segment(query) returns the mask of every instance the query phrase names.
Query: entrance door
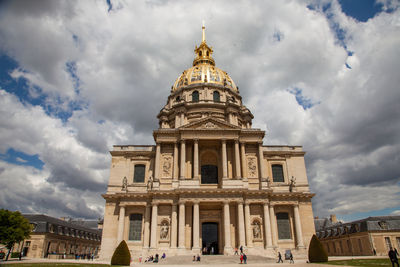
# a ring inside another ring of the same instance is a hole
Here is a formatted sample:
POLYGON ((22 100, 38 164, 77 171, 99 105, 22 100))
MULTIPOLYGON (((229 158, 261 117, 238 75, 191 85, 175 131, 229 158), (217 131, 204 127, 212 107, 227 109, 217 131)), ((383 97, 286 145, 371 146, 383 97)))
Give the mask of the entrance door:
POLYGON ((201 183, 204 184, 218 184, 218 167, 214 165, 202 165, 201 168, 201 183))
POLYGON ((208 255, 219 254, 218 247, 218 223, 212 222, 207 222, 202 224, 202 253, 208 255))

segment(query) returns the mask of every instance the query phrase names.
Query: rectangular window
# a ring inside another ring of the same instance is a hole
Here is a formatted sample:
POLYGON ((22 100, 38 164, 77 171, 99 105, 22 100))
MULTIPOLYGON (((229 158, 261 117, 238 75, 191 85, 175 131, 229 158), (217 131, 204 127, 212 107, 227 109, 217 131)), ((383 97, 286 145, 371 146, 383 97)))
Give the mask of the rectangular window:
POLYGON ((278 231, 278 238, 281 239, 291 239, 291 234, 289 217, 288 213, 277 213, 276 215, 277 219, 278 231))
POLYGON ((385 241, 387 250, 390 250, 392 248, 391 241, 389 237, 385 237, 385 241))
POLYGON ((25 246, 28 247, 30 246, 31 242, 32 241, 26 241, 26 242, 25 246))
POLYGON ((340 249, 342 254, 344 253, 343 246, 343 244, 341 240, 339 244, 340 245, 340 249))
POLYGON ((134 182, 137 183, 144 183, 145 175, 145 165, 139 164, 134 166, 134 182))
POLYGON ((273 182, 284 182, 283 169, 282 165, 275 164, 273 165, 272 166, 273 182))
POLYGON ((362 246, 362 244, 361 239, 358 239, 359 247, 360 252, 362 252, 363 251, 362 246))
POLYGON ((129 235, 129 240, 135 241, 139 241, 141 240, 142 226, 142 214, 131 214, 130 216, 129 235))
POLYGON ((337 250, 336 252, 336 243, 334 242, 332 243, 333 247, 333 250, 336 255, 337 250))
POLYGON ((398 249, 400 249, 400 237, 396 237, 397 245, 398 249))

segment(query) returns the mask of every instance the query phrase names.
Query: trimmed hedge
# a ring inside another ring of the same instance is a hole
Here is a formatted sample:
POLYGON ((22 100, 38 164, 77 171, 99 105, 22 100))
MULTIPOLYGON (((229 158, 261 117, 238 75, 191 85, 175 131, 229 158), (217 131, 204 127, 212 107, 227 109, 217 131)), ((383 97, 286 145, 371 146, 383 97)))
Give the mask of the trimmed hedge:
POLYGON ((130 264, 131 255, 129 251, 128 247, 125 241, 123 239, 114 252, 111 261, 111 265, 116 265, 129 266, 130 264))
POLYGON ((310 242, 308 254, 308 258, 310 263, 319 262, 327 262, 328 260, 328 255, 321 243, 315 234, 314 234, 310 242))

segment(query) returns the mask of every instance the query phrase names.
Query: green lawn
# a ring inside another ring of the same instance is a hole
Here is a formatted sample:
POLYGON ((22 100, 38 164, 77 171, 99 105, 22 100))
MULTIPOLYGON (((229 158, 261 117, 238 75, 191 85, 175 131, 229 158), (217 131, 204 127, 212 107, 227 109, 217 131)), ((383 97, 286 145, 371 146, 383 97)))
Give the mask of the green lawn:
POLYGON ((389 266, 391 267, 391 263, 389 259, 354 259, 350 260, 338 260, 330 261, 323 264, 327 264, 334 265, 356 266, 361 266, 374 267, 385 266, 389 266))
POLYGON ((62 267, 100 267, 109 266, 111 265, 103 264, 96 264, 72 263, 19 263, 5 264, 1 264, 0 262, 0 266, 3 267, 28 267, 49 267, 53 266, 62 267))

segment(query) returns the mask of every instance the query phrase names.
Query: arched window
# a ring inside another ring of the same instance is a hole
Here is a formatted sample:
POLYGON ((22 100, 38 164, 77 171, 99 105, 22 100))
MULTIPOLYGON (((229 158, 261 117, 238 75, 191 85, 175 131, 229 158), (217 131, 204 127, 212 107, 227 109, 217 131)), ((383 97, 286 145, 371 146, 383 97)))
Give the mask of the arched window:
POLYGON ((220 102, 220 93, 218 91, 214 91, 213 94, 213 101, 216 102, 220 102))
POLYGON ((141 164, 136 164, 134 168, 134 177, 133 182, 136 183, 142 183, 144 182, 145 174, 145 165, 141 164))
POLYGON ((278 213, 276 214, 278 229, 278 238, 281 239, 291 239, 291 234, 289 217, 288 213, 278 213))
POLYGON ((142 214, 132 214, 130 215, 129 234, 129 240, 138 241, 142 240, 141 239, 142 227, 142 214))
POLYGON ((202 54, 202 51, 199 51, 199 55, 201 58, 202 54))
POLYGON ((192 96, 192 102, 199 102, 199 92, 197 91, 193 91, 192 96))
POLYGON ((207 50, 206 55, 209 56, 209 51, 208 52, 207 50))
POLYGON ((284 182, 283 169, 282 165, 278 164, 275 164, 273 165, 272 166, 273 182, 284 182))

